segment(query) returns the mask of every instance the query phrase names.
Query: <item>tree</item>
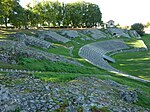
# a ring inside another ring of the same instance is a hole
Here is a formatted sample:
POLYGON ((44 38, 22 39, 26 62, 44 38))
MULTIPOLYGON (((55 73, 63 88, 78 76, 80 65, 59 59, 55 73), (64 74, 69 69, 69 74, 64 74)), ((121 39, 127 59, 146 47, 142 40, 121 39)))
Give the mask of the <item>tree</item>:
POLYGON ((90 27, 97 26, 97 25, 102 23, 101 18, 102 18, 101 14, 102 15, 98 6, 98 5, 82 1, 83 2, 79 2, 71 3, 66 4, 65 9, 65 18, 63 23, 66 25, 70 25, 74 27, 90 27))
POLYGON ((136 23, 132 25, 131 26, 131 30, 135 30, 140 36, 143 36, 144 32, 144 25, 141 23, 136 23))
POLYGON ((24 13, 24 9, 17 1, 16 3, 12 8, 9 14, 9 21, 7 21, 17 28, 19 28, 20 30, 21 26, 25 25, 24 24, 23 25, 25 17, 24 13))
POLYGON ((146 26, 147 29, 150 25, 150 22, 147 22, 145 26, 146 26))
POLYGON ((3 15, 2 8, 2 0, 0 0, 0 24, 3 24, 3 16, 2 13, 3 15))
MULTIPOLYGON (((43 23, 45 23, 47 18, 46 17, 46 12, 47 10, 45 6, 44 1, 40 2, 38 2, 38 3, 34 5, 32 9, 30 9, 31 11, 32 12, 37 15, 39 15, 38 19, 37 17, 39 23, 41 26, 45 24, 43 23)), ((33 24, 33 23, 32 22, 32 24, 33 24)))
POLYGON ((82 14, 81 9, 82 8, 79 2, 75 2, 77 3, 70 3, 66 4, 65 9, 66 7, 65 16, 64 24, 69 25, 71 25, 73 27, 80 27, 81 22, 82 18, 82 14))
POLYGON ((42 26, 57 26, 64 25, 62 26, 81 27, 92 27, 97 26, 97 25, 102 23, 101 19, 102 17, 102 15, 98 6, 98 5, 86 2, 81 1, 83 2, 67 3, 68 4, 61 3, 57 1, 51 1, 43 0, 40 2, 36 2, 39 0, 33 0, 34 2, 34 4, 31 8, 29 3, 27 6, 28 9, 24 9, 19 3, 19 0, 0 0, 0 24, 5 24, 6 28, 7 28, 8 21, 10 23, 17 28, 21 28, 22 26, 25 28, 29 27, 27 26, 32 26, 34 27, 39 25, 40 24, 42 26))
POLYGON ((46 24, 47 22, 50 27, 50 23, 51 24, 54 26, 60 26, 61 22, 62 24, 63 16, 63 11, 62 13, 63 9, 61 3, 57 1, 46 1, 43 6, 45 11, 46 24))
POLYGON ((0 8, 1 12, 0 10, 1 16, 0 18, 4 21, 2 21, 2 25, 4 23, 7 29, 7 26, 10 14, 13 8, 14 6, 15 8, 15 4, 16 6, 19 2, 19 0, 1 0, 0 3, 0 8))
POLYGON ((102 23, 101 19, 102 17, 102 13, 101 13, 98 5, 90 3, 86 4, 88 5, 88 8, 86 14, 87 12, 86 16, 87 14, 86 21, 87 19, 86 24, 86 26, 89 27, 97 26, 97 24, 101 24, 102 23))
POLYGON ((61 24, 62 24, 64 16, 64 4, 57 1, 56 1, 54 6, 55 12, 56 15, 55 15, 57 26, 59 26, 59 28, 61 24))

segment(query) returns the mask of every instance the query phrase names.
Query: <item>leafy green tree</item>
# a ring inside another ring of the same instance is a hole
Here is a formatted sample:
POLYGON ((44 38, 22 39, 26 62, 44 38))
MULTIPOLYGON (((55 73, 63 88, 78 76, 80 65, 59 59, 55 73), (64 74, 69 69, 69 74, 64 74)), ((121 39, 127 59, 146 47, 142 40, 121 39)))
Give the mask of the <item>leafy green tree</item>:
POLYGON ((55 21, 57 24, 57 26, 60 26, 62 23, 64 15, 64 6, 63 8, 64 4, 57 1, 55 2, 54 2, 55 16, 55 21))
MULTIPOLYGON (((25 14, 27 22, 27 25, 31 27, 38 27, 38 24, 40 24, 42 20, 42 18, 39 14, 38 9, 37 11, 36 7, 31 7, 30 4, 31 6, 30 2, 28 5, 27 3, 27 8, 29 9, 25 9, 25 14)), ((36 2, 35 1, 35 3, 36 3, 36 2)))
POLYGON ((66 4, 65 19, 64 24, 69 25, 69 24, 74 27, 90 27, 97 26, 97 25, 102 23, 101 19, 101 15, 102 15, 98 6, 98 5, 90 3, 84 2, 76 2, 74 3, 70 3, 66 4))
POLYGON ((24 10, 18 2, 12 7, 12 8, 9 15, 9 21, 8 22, 15 26, 17 28, 21 28, 22 24, 23 26, 23 20, 24 18, 23 13, 24 15, 24 10))
POLYGON ((70 3, 66 4, 66 5, 65 9, 66 7, 65 17, 64 24, 68 26, 69 25, 74 26, 72 27, 76 27, 80 25, 80 22, 82 18, 81 12, 81 8, 79 3, 70 3))
POLYGON ((136 23, 132 25, 131 26, 131 30, 135 30, 139 35, 143 36, 144 32, 144 25, 141 23, 136 23))
POLYGON ((0 0, 0 25, 3 24, 3 18, 2 13, 3 15, 2 8, 2 0, 0 0))
MULTIPOLYGON (((44 0, 43 2, 39 2, 36 4, 34 6, 31 11, 35 13, 34 14, 41 16, 38 18, 38 21, 41 26, 44 25, 44 24, 46 20, 46 11, 47 11, 44 6, 44 0)), ((33 23, 32 22, 32 24, 33 24, 33 23)))
POLYGON ((63 26, 69 26, 71 23, 71 16, 70 18, 71 13, 70 15, 71 11, 70 12, 71 8, 71 4, 65 4, 64 7, 64 15, 63 22, 63 26))
POLYGON ((97 26, 97 24, 101 24, 102 23, 101 18, 102 16, 100 15, 102 15, 98 6, 98 5, 90 3, 86 4, 88 5, 87 9, 86 12, 87 10, 86 15, 86 23, 85 23, 87 27, 90 27, 97 26))
POLYGON ((11 9, 11 1, 7 0, 1 0, 0 5, 1 21, 2 19, 1 24, 5 23, 6 29, 7 27, 8 20, 9 12, 11 9))
POLYGON ((35 4, 32 11, 35 12, 40 15, 40 24, 42 25, 44 25, 53 26, 51 25, 56 26, 60 26, 62 23, 64 14, 63 10, 64 12, 63 8, 63 4, 59 3, 61 2, 55 1, 41 1, 43 2, 38 2, 40 3, 35 4))
POLYGON ((8 23, 9 17, 12 12, 13 7, 15 7, 19 2, 19 0, 1 0, 0 3, 1 1, 0 6, 0 8, 1 12, 0 10, 1 16, 2 21, 3 19, 2 24, 4 23, 7 29, 7 25, 8 23))
POLYGON ((50 26, 51 25, 56 26, 57 22, 59 18, 56 17, 59 15, 59 9, 58 11, 59 6, 59 2, 58 1, 54 2, 56 1, 47 1, 47 3, 46 1, 44 5, 45 15, 46 21, 45 22, 50 26))
POLYGON ((5 24, 6 28, 7 28, 8 21, 10 23, 17 28, 21 28, 22 26, 25 28, 30 27, 34 27, 39 25, 40 23, 40 26, 57 26, 64 25, 62 26, 81 27, 92 27, 102 23, 101 19, 101 15, 102 15, 98 6, 98 5, 90 3, 84 2, 66 3, 68 4, 61 3, 57 1, 45 1, 37 2, 37 0, 33 0, 34 2, 34 6, 31 7, 30 4, 27 5, 28 9, 24 9, 19 3, 19 0, 0 0, 0 24, 5 24))

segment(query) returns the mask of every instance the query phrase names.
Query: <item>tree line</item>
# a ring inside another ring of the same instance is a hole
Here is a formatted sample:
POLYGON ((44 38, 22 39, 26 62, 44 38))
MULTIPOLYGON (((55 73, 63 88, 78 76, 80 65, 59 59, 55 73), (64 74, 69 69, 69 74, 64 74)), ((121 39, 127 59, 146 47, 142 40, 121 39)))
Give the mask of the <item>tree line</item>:
POLYGON ((79 27, 77 28, 84 27, 92 27, 103 24, 102 23, 102 19, 101 21, 102 15, 102 14, 98 5, 87 2, 82 1, 82 2, 69 3, 65 4, 57 1, 44 1, 38 2, 32 6, 30 5, 32 4, 27 4, 27 8, 23 8, 19 3, 19 0, 0 0, 0 25, 5 25, 6 29, 8 25, 8 23, 12 25, 17 28, 21 28, 22 27, 26 28, 31 27, 41 27, 45 26, 50 27, 75 27, 73 28, 79 27))

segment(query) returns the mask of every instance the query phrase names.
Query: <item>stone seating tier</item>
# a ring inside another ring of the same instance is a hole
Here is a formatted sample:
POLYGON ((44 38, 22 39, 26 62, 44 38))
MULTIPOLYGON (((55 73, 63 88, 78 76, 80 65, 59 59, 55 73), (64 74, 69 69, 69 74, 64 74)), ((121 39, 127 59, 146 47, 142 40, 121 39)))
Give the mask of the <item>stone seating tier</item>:
POLYGON ((31 45, 32 45, 44 48, 48 48, 53 45, 52 44, 52 43, 46 41, 41 39, 35 38, 37 37, 29 36, 25 36, 25 42, 31 45))
POLYGON ((90 48, 90 46, 85 46, 81 48, 79 52, 79 55, 87 60, 94 65, 107 70, 112 71, 116 70, 116 69, 112 67, 103 59, 103 55, 99 52, 96 52, 96 50, 90 48))
POLYGON ((111 71, 118 71, 118 70, 109 65, 107 61, 103 60, 105 59, 109 59, 107 60, 110 61, 115 62, 115 60, 105 55, 105 54, 110 52, 119 50, 123 49, 127 49, 130 48, 126 45, 125 45, 123 41, 119 40, 107 40, 109 41, 97 42, 90 44, 88 44, 80 48, 79 52, 79 56, 81 56, 81 57, 86 59, 88 61, 94 65, 106 70, 111 71))
POLYGON ((107 40, 109 41, 98 42, 90 44, 90 45, 95 47, 95 49, 96 47, 98 51, 99 50, 104 51, 102 53, 104 54, 115 51, 123 49, 128 49, 129 48, 126 44, 125 45, 123 41, 119 40, 107 40))
POLYGON ((62 36, 55 32, 51 31, 44 31, 43 34, 44 38, 46 38, 54 40, 60 42, 66 43, 70 41, 71 40, 67 38, 62 36))

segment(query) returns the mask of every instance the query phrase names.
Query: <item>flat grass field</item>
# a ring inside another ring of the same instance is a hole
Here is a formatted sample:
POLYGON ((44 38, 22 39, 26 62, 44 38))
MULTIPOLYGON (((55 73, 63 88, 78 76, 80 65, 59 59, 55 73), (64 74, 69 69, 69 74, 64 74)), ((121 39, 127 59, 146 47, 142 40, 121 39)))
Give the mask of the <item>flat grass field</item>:
MULTIPOLYGON (((116 68, 125 73, 135 76, 148 80, 150 80, 150 51, 148 50, 149 51, 133 52, 129 52, 113 55, 115 56, 111 56, 115 59, 116 59, 116 63, 112 64, 111 65, 116 68)), ((150 49, 150 35, 147 34, 142 37, 142 38, 146 45, 147 45, 148 49, 150 49)))

